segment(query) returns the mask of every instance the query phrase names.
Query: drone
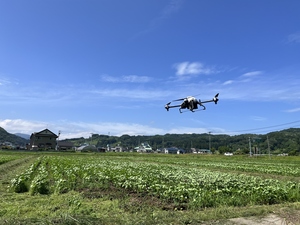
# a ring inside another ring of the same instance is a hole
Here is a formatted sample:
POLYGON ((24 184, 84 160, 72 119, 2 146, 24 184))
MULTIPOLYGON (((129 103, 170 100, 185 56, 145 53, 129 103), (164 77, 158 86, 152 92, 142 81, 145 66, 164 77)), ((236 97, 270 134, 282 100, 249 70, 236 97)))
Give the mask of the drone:
POLYGON ((180 113, 182 113, 182 109, 187 109, 193 112, 197 111, 199 105, 203 107, 202 110, 205 110, 206 108, 203 104, 211 102, 214 102, 216 105, 219 100, 218 97, 219 93, 217 93, 214 97, 213 99, 205 101, 198 100, 194 97, 192 96, 188 96, 188 97, 175 100, 166 104, 165 107, 165 108, 168 112, 170 108, 180 107, 179 109, 180 113), (170 105, 170 104, 175 101, 184 101, 179 105, 170 105))

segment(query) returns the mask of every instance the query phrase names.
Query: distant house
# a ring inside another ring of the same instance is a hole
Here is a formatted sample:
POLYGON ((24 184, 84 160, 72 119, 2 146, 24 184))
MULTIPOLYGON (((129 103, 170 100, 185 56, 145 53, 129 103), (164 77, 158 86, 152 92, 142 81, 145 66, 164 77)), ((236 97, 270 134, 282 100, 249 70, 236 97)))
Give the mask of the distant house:
POLYGON ((14 147, 12 143, 10 142, 5 142, 1 143, 1 144, 0 148, 7 149, 13 149, 14 147))
POLYGON ((56 139, 59 137, 54 133, 52 132, 48 129, 44 129, 43 131, 37 132, 32 133, 30 137, 30 147, 29 145, 30 150, 45 149, 55 149, 57 144, 56 139))
POLYGON ((110 151, 115 152, 124 152, 125 151, 125 147, 124 149, 123 147, 118 145, 119 146, 112 147, 111 146, 110 151))
POLYGON ((203 154, 211 154, 213 153, 209 150, 207 149, 200 149, 199 148, 198 153, 203 154))
POLYGON ((185 152, 185 150, 175 147, 171 147, 169 148, 165 148, 164 151, 165 154, 184 154, 185 152))
POLYGON ((149 153, 153 152, 153 150, 151 146, 146 142, 145 142, 143 143, 142 143, 137 147, 134 148, 135 151, 142 153, 149 153))
POLYGON ((72 150, 74 148, 74 144, 72 142, 66 141, 58 141, 57 144, 57 149, 60 150, 72 150))
POLYGON ((212 154, 212 152, 210 150, 206 149, 201 149, 191 148, 191 150, 193 153, 206 154, 212 154))

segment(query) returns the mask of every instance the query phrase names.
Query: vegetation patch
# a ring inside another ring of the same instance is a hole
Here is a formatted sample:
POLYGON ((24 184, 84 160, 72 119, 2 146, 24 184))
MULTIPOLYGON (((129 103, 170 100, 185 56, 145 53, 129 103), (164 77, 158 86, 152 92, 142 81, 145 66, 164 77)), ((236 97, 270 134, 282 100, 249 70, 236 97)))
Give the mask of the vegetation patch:
MULTIPOLYGON (((300 197, 300 184, 294 173, 290 172, 300 160, 296 157, 290 157, 285 162, 278 158, 267 158, 232 157, 189 155, 174 156, 154 154, 150 155, 121 153, 117 154, 87 154, 42 153, 38 154, 28 154, 28 161, 19 167, 17 163, 12 166, 11 176, 2 177, 2 185, 6 182, 10 185, 2 194, 4 201, 0 202, 0 214, 3 221, 16 224, 28 223, 89 224, 103 223, 108 224, 155 224, 159 222, 177 224, 196 224, 205 221, 215 222, 241 216, 264 215, 284 207, 278 214, 290 213, 288 218, 295 220, 300 197), (295 211, 287 211, 291 206, 295 207, 295 211), (232 171, 228 168, 238 165, 232 171), (266 168, 272 168, 266 172, 266 168), (276 163, 281 166, 275 167, 276 163)), ((1 165, 0 169, 11 163, 16 162, 21 159, 17 159, 1 165)))

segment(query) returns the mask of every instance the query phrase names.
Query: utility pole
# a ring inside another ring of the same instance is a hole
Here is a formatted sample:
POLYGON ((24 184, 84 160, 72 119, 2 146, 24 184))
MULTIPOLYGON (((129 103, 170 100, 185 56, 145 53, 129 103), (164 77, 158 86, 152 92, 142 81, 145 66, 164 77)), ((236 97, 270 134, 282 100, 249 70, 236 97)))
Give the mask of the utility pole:
POLYGON ((60 129, 58 132, 57 142, 56 146, 56 150, 59 150, 59 137, 61 133, 60 129))
POLYGON ((92 144, 92 139, 93 133, 89 133, 91 134, 91 146, 92 144))
POLYGON ((209 149, 211 152, 211 135, 210 137, 211 133, 212 132, 208 132, 209 136, 209 149))
POLYGON ((249 137, 249 145, 250 157, 252 156, 252 151, 251 148, 252 150, 251 143, 251 137, 249 137))
POLYGON ((268 135, 267 138, 268 149, 269 159, 270 157, 270 145, 268 135))

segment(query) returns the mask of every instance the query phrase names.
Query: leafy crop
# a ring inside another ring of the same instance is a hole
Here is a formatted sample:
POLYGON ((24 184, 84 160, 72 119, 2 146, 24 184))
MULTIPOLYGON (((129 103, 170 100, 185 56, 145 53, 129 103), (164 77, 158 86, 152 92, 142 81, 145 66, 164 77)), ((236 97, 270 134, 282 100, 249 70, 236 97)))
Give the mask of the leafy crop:
MULTIPOLYGON (((68 192, 72 190, 79 191, 83 189, 94 187, 101 188, 109 188, 112 186, 130 191, 153 196, 161 199, 165 201, 186 205, 193 208, 216 207, 221 205, 230 206, 239 206, 259 204, 272 204, 284 202, 300 201, 300 183, 291 181, 287 182, 282 182, 275 179, 264 179, 260 177, 210 170, 206 168, 227 167, 231 165, 226 162, 204 162, 198 163, 186 160, 169 162, 167 157, 158 158, 152 158, 152 161, 140 161, 133 158, 111 157, 110 158, 94 156, 93 157, 58 156, 50 155, 39 158, 32 166, 12 180, 10 188, 15 192, 21 192, 28 191, 32 194, 49 194, 54 193, 58 194, 68 192)), ((282 165, 272 169, 263 163, 255 165, 241 163, 237 170, 249 170, 254 168, 256 172, 265 173, 267 167, 273 173, 295 175, 292 171, 297 171, 294 166, 282 165)))
POLYGON ((10 161, 17 160, 15 159, 22 158, 18 155, 10 155, 6 154, 8 155, 3 154, 5 155, 0 155, 0 165, 6 163, 10 161))

